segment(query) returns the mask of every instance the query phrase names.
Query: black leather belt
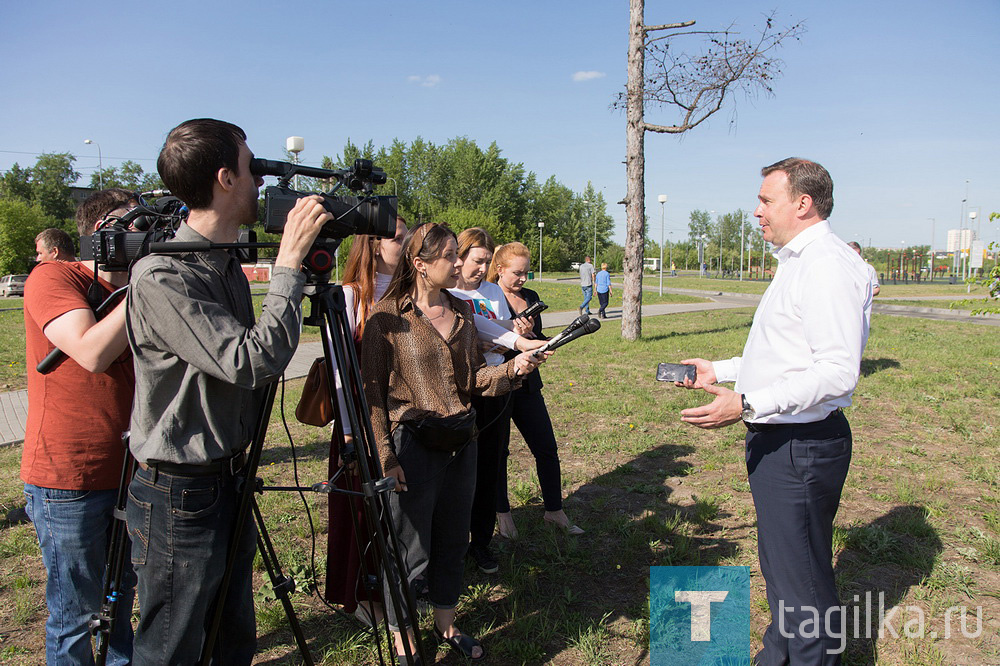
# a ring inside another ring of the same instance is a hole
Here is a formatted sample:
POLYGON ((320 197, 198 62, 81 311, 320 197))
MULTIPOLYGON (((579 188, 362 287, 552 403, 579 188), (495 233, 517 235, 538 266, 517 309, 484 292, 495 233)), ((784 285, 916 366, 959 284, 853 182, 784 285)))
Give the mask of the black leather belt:
POLYGON ((801 423, 779 423, 775 424, 761 423, 755 423, 743 421, 749 432, 771 432, 788 428, 801 427, 823 422, 834 418, 842 413, 842 408, 837 408, 826 417, 820 421, 801 423))
POLYGON ((181 464, 169 462, 153 461, 138 464, 142 469, 175 476, 192 477, 216 476, 224 474, 234 475, 241 470, 246 461, 245 453, 241 452, 230 458, 213 461, 209 463, 200 465, 192 464, 181 464))

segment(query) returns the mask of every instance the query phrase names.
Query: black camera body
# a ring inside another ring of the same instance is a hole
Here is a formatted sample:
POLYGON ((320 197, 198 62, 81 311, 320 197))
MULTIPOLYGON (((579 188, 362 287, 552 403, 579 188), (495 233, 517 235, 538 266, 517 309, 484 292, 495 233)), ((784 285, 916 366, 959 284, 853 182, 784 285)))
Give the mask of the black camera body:
POLYGON ((81 236, 80 241, 81 261, 96 261, 100 269, 108 272, 127 271, 135 260, 149 253, 149 244, 171 240, 181 223, 187 218, 188 208, 177 197, 161 196, 151 205, 137 195, 138 199, 143 202, 119 217, 106 219, 91 236, 81 236))
MULTIPOLYGON (((397 209, 397 198, 388 196, 376 196, 358 197, 352 196, 336 197, 320 194, 323 199, 323 207, 335 218, 323 226, 319 234, 319 238, 343 239, 355 234, 366 234, 384 237, 395 236, 397 209)), ((265 188, 265 211, 264 230, 269 233, 282 233, 288 214, 299 199, 315 193, 301 192, 279 185, 265 188)))
POLYGON ((396 197, 373 195, 374 186, 386 183, 387 177, 383 170, 373 166, 371 160, 357 159, 351 169, 330 170, 291 163, 254 158, 251 162, 251 172, 257 176, 279 176, 278 185, 266 188, 264 230, 269 233, 282 233, 288 215, 298 199, 315 194, 322 196, 324 208, 335 218, 323 226, 319 234, 322 239, 343 239, 355 234, 364 234, 390 238, 395 235, 398 201, 396 197), (291 180, 296 175, 337 181, 337 186, 328 193, 301 192, 290 187, 291 180), (360 195, 338 197, 332 195, 342 185, 360 195))

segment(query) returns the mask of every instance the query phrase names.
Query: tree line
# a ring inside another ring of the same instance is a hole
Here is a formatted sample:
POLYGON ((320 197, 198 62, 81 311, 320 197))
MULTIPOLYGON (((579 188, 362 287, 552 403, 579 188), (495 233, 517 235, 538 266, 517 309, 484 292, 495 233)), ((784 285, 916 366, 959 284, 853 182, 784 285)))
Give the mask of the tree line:
MULTIPOLYGON (((518 240, 532 249, 534 269, 538 266, 539 223, 543 223, 542 234, 543 265, 545 270, 568 270, 571 263, 593 254, 596 240, 598 261, 605 260, 620 270, 623 251, 611 241, 615 221, 607 213, 604 195, 589 182, 582 192, 575 192, 552 176, 543 180, 521 163, 507 159, 495 141, 484 149, 472 140, 461 136, 439 145, 419 137, 409 143, 396 138, 390 145, 376 147, 371 140, 362 146, 348 140, 339 155, 322 157, 322 168, 337 169, 352 166, 356 158, 370 159, 387 173, 387 183, 377 188, 376 194, 399 196, 399 211, 411 224, 430 221, 446 223, 457 232, 474 225, 486 228, 499 244, 518 240)), ((33 255, 33 236, 46 227, 63 228, 78 241, 72 218, 75 206, 70 191, 81 175, 72 168, 76 158, 68 153, 41 154, 34 167, 23 168, 16 164, 0 178, 0 274, 25 271, 33 255)), ((100 169, 91 175, 90 188, 117 187, 144 192, 164 186, 157 175, 129 160, 119 166, 100 169)), ((302 177, 300 189, 326 192, 333 183, 302 177)), ((351 240, 347 238, 340 254, 343 263, 351 240)))

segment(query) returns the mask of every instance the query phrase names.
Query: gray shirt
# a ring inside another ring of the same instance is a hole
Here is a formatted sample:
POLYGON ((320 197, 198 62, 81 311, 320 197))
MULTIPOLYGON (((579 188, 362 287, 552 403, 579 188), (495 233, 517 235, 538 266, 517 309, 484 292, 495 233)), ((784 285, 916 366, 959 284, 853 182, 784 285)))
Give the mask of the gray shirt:
MULTIPOLYGON (((132 411, 130 449, 138 462, 158 461, 198 465, 230 457, 244 448, 251 434, 261 396, 255 390, 279 378, 290 360, 299 339, 300 302, 305 275, 299 270, 275 266, 260 318, 255 324, 248 282, 236 258, 229 251, 216 249, 204 252, 149 255, 138 262, 131 276, 127 310, 127 332, 135 363, 136 393, 132 411)), ((178 229, 175 241, 206 241, 204 237, 185 224, 178 229)))
POLYGON ((580 274, 580 283, 581 287, 593 286, 594 270, 594 265, 588 262, 586 262, 581 265, 579 270, 580 274))

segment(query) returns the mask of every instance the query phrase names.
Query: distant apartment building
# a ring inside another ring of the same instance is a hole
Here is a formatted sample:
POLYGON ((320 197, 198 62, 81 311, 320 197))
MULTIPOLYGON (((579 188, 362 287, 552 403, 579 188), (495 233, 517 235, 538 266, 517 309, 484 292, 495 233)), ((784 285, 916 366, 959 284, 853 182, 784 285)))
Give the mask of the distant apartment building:
POLYGON ((967 250, 971 248, 972 243, 978 239, 976 232, 971 229, 950 229, 947 233, 947 252, 954 252, 958 250, 967 250))

